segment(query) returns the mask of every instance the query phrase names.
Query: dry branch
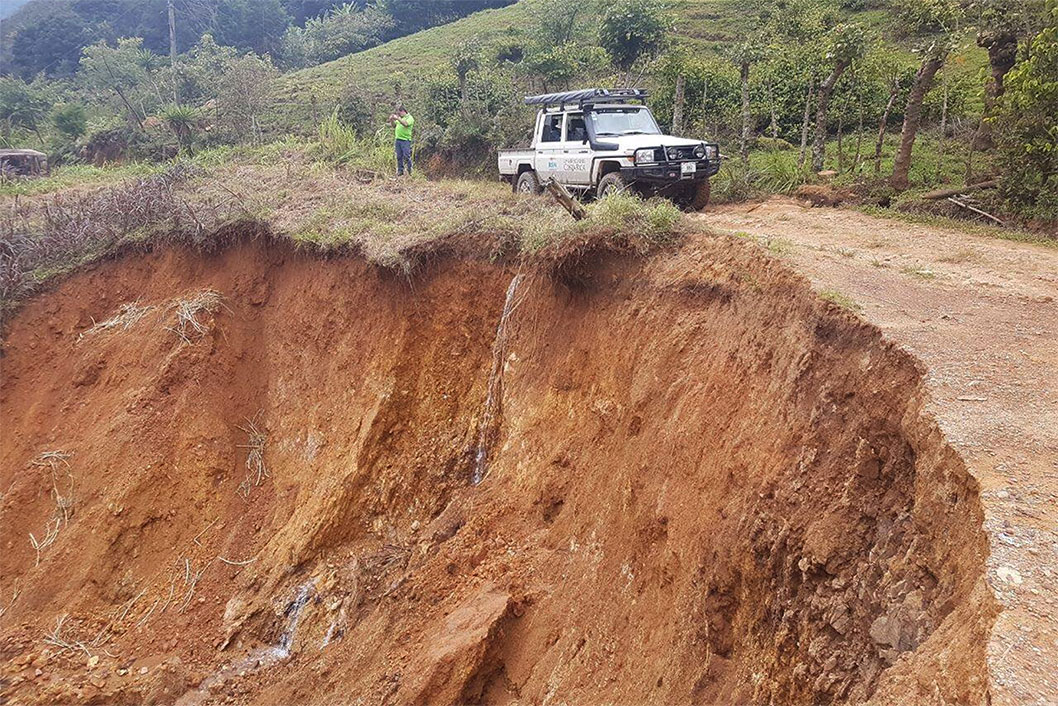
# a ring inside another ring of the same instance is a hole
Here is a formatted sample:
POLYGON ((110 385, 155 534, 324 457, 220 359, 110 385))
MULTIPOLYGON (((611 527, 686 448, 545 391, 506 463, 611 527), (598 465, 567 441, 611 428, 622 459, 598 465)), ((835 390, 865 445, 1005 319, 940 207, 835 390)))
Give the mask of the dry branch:
POLYGON ((952 197, 948 197, 947 200, 954 204, 991 220, 1000 226, 1005 226, 1004 222, 995 216, 964 202, 958 200, 952 197))
POLYGON ((264 462, 264 453, 267 436, 256 424, 260 413, 247 421, 247 426, 238 428, 248 434, 248 443, 237 447, 247 449, 246 467, 247 475, 238 487, 238 493, 248 500, 253 488, 259 486, 270 475, 264 462))
POLYGON ((61 518, 56 518, 47 524, 43 538, 38 540, 32 532, 29 533, 29 540, 36 553, 35 566, 39 566, 42 552, 49 546, 53 544, 58 535, 61 524, 61 518))
POLYGON ((10 601, 6 606, 0 606, 0 617, 2 617, 14 604, 21 592, 19 586, 19 579, 17 578, 13 582, 12 595, 10 601))
POLYGON ((552 176, 545 185, 546 190, 555 198, 557 202, 565 208, 575 220, 581 220, 585 218, 587 214, 585 209, 572 195, 565 186, 559 183, 552 176))
POLYGON ((207 325, 198 319, 198 315, 203 312, 213 313, 218 309, 222 301, 220 293, 210 289, 199 291, 191 297, 177 300, 174 304, 176 319, 175 326, 166 328, 177 335, 186 343, 191 343, 192 336, 204 336, 208 330, 207 325))
POLYGON ((122 304, 115 315, 101 322, 94 322, 92 326, 77 336, 79 342, 86 336, 93 335, 118 328, 123 331, 128 330, 155 307, 141 304, 137 301, 129 303, 122 304))

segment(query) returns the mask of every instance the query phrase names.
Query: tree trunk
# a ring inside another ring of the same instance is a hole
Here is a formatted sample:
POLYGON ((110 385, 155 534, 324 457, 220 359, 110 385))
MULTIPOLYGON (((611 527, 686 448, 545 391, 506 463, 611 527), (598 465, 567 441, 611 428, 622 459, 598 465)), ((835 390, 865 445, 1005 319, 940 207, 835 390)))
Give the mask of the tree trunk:
MULTIPOLYGON (((708 93, 708 78, 703 81, 702 99, 701 103, 702 119, 702 130, 705 131, 708 129, 707 121, 708 113, 707 107, 708 93)), ((713 134, 706 136, 716 140, 716 132, 714 128, 713 134)))
POLYGON ((113 82, 113 88, 127 109, 127 118, 141 133, 145 132, 143 125, 143 119, 136 111, 121 89, 118 81, 109 63, 104 57, 103 62, 108 74, 111 78, 113 82))
POLYGON ((173 89, 173 97, 174 105, 179 104, 179 99, 177 86, 176 63, 177 52, 175 22, 175 15, 174 0, 167 0, 169 39, 169 44, 170 64, 172 73, 173 89))
POLYGON ((673 109, 672 130, 674 135, 681 135, 683 131, 683 117, 685 98, 685 77, 682 73, 677 76, 675 91, 675 96, 673 109))
POLYGON ((917 73, 908 98, 898 152, 894 161, 893 173, 890 178, 890 185, 897 190, 907 190, 909 183, 909 172, 913 147, 921 121, 923 101, 932 84, 934 77, 946 60, 947 52, 938 53, 930 51, 917 73))
POLYGON ((844 116, 844 112, 843 110, 840 116, 839 114, 839 121, 837 135, 838 167, 837 172, 844 172, 844 161, 843 138, 844 116))
POLYGON ((899 93, 899 80, 894 80, 885 109, 884 109, 875 146, 874 161, 874 170, 877 176, 880 172, 880 167, 884 141, 887 130, 887 123, 896 99, 899 93))
POLYGON ((814 86, 813 81, 809 79, 802 124, 799 157, 799 168, 803 169, 805 165, 806 161, 807 148, 811 114, 811 108, 814 86))
POLYGON ((749 75, 750 75, 750 62, 743 61, 740 68, 741 86, 742 112, 742 129, 740 143, 740 154, 743 162, 748 164, 748 150, 749 140, 752 128, 752 116, 750 106, 749 75))
MULTIPOLYGON (((991 75, 985 86, 983 114, 971 143, 971 153, 967 164, 972 164, 972 151, 977 150, 986 150, 992 147, 991 132, 987 119, 992 115, 996 102, 1003 94, 1005 76, 1016 63, 1018 47, 1018 38, 1015 33, 1007 31, 992 32, 984 30, 977 35, 977 45, 983 48, 987 48, 991 75)), ((967 172, 969 178, 970 167, 968 166, 967 172)))
POLYGON ((835 65, 830 75, 821 83, 817 97, 817 108, 816 113, 815 136, 813 144, 813 170, 817 172, 822 171, 824 164, 827 115, 829 99, 837 82, 847 67, 849 62, 842 61, 835 65))
POLYGON ((863 124, 864 112, 862 99, 859 100, 858 107, 858 121, 854 160, 853 169, 853 173, 858 173, 861 163, 861 154, 863 131, 863 124))
POLYGON ((949 82, 945 78, 942 103, 942 111, 940 127, 940 137, 938 149, 937 178, 941 180, 944 170, 943 163, 945 154, 947 135, 946 137, 948 113, 949 89, 949 82))

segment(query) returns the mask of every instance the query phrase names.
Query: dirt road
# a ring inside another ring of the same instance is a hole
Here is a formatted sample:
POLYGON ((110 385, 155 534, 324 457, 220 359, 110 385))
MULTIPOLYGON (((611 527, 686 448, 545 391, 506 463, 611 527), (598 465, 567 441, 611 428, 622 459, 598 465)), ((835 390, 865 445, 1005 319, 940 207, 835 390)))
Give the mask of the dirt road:
POLYGON ((1058 703, 1058 458, 1058 249, 1015 243, 941 228, 876 218, 852 211, 809 208, 791 200, 775 199, 764 203, 722 207, 694 218, 711 228, 752 238, 801 272, 824 296, 849 306, 927 364, 932 413, 981 483, 990 549, 988 580, 1004 610, 996 622, 988 650, 994 704, 1058 703))

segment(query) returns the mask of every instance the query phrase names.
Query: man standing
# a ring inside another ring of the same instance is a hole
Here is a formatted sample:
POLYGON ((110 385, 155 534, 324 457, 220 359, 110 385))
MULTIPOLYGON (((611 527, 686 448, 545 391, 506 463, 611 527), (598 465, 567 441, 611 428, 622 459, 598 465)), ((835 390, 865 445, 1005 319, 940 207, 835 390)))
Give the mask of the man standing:
POLYGON ((412 148, 412 130, 414 123, 414 118, 401 104, 394 114, 390 114, 388 123, 395 126, 395 152, 397 160, 397 175, 402 177, 405 173, 405 164, 410 177, 412 170, 411 152, 412 148))

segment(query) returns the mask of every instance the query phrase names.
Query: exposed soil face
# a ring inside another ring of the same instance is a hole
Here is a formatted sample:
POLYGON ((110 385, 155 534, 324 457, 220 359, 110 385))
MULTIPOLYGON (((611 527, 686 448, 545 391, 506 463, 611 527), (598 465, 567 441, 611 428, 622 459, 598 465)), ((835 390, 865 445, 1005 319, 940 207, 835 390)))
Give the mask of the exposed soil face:
POLYGON ((928 415, 919 365, 871 327, 813 296, 806 283, 745 245, 725 238, 704 238, 645 262, 607 253, 578 263, 574 287, 530 271, 512 288, 512 269, 469 259, 444 259, 410 284, 351 258, 325 260, 251 242, 212 256, 169 250, 94 266, 30 303, 8 326, 3 364, 2 532, 4 690, 14 702, 290 703, 361 699, 366 703, 859 702, 986 701, 985 647, 994 612, 983 578, 986 549, 977 486, 928 415), (482 436, 490 442, 483 481, 471 483, 482 436), (481 434, 489 388, 498 393, 491 433, 481 434), (509 314, 497 365, 493 346, 505 302, 509 314), (120 324, 92 327, 122 312, 120 324))
POLYGON ((1058 249, 970 234, 955 228, 878 218, 846 210, 809 208, 787 199, 774 198, 764 203, 721 207, 695 217, 710 228, 742 233, 763 243, 820 290, 837 291, 860 306, 859 315, 882 330, 887 338, 909 351, 927 367, 928 409, 980 485, 989 547, 987 580, 1002 608, 989 637, 987 651, 991 701, 997 706, 1058 703, 1058 502, 1058 249))

